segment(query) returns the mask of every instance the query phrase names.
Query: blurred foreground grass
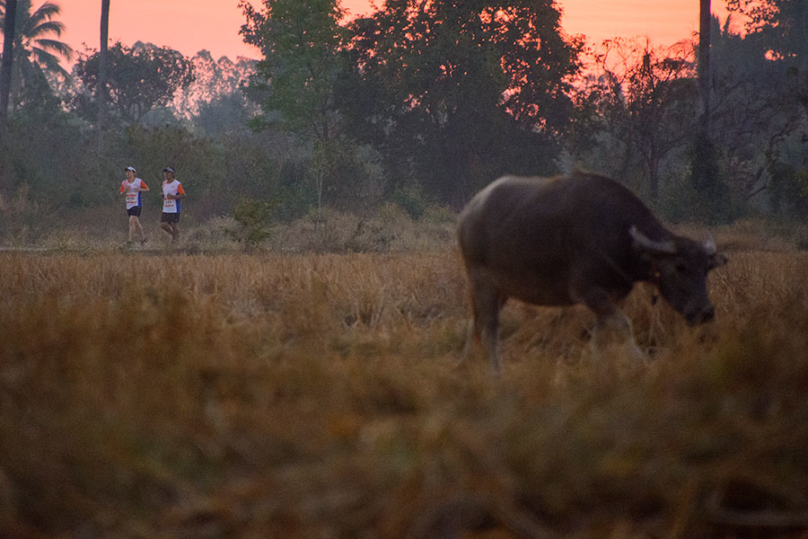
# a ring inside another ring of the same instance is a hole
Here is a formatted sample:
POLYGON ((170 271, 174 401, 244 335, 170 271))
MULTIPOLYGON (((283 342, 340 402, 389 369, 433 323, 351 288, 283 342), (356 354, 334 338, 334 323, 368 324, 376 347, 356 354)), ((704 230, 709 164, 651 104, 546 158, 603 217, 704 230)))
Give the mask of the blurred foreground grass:
POLYGON ((616 356, 590 360, 586 341, 593 319, 584 309, 544 309, 509 303, 503 321, 504 378, 493 380, 481 356, 459 371, 454 369, 465 336, 466 286, 455 251, 447 249, 427 254, 148 256, 129 253, 43 254, 0 253, 0 537, 153 538, 253 537, 348 538, 516 537, 633 538, 658 537, 805 537, 808 526, 808 253, 744 250, 730 253, 731 263, 709 277, 718 320, 710 327, 689 330, 664 304, 651 305, 651 290, 639 286, 626 305, 639 344, 652 355, 648 365, 628 364, 616 356))

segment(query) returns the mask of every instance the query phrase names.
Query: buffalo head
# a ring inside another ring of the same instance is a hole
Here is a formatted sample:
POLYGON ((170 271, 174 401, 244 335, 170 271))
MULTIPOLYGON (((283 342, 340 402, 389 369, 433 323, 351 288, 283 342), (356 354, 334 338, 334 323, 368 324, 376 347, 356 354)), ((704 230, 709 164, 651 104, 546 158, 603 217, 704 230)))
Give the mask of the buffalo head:
POLYGON ((727 263, 727 258, 717 251, 715 243, 711 240, 702 243, 680 236, 674 236, 664 241, 654 241, 642 234, 636 227, 632 227, 629 232, 633 240, 633 248, 640 254, 641 258, 650 264, 650 281, 656 284, 663 298, 692 325, 711 321, 714 317, 714 308, 709 299, 706 286, 706 278, 709 271, 727 263))

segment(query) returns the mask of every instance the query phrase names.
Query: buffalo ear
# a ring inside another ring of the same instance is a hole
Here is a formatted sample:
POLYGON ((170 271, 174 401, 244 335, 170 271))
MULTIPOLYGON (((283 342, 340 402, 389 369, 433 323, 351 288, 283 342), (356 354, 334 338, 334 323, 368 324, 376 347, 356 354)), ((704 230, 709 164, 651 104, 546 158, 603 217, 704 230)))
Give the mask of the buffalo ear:
POLYGON ((703 245, 705 251, 709 258, 708 265, 708 271, 724 265, 728 263, 728 258, 717 250, 717 246, 711 237, 703 245))
POLYGON ((728 258, 723 254, 719 252, 715 252, 709 256, 708 271, 724 265, 728 263, 728 258))
POLYGON ((648 255, 652 257, 657 256, 672 255, 676 253, 676 244, 672 241, 659 242, 650 239, 639 231, 636 226, 632 226, 629 231, 633 241, 632 245, 637 250, 644 254, 648 255))

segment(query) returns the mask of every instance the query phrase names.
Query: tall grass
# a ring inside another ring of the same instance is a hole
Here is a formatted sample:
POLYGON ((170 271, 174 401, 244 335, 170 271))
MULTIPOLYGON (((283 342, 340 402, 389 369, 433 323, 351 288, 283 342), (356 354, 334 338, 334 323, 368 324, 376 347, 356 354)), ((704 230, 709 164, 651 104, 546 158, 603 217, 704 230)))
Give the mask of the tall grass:
POLYGON ((0 197, 0 248, 46 249, 63 253, 87 253, 103 250, 118 250, 158 253, 170 248, 175 252, 218 254, 236 253, 255 250, 287 254, 295 253, 407 252, 445 249, 454 243, 455 214, 445 207, 429 206, 417 221, 395 204, 387 204, 377 208, 369 208, 361 215, 322 209, 288 222, 273 222, 271 211, 261 223, 245 221, 240 223, 232 216, 222 215, 203 220, 195 211, 184 212, 180 226, 180 242, 170 246, 169 237, 159 226, 160 213, 147 208, 140 219, 148 240, 145 245, 124 245, 128 237, 128 218, 121 206, 74 210, 55 210, 30 203, 24 192, 17 200, 7 201, 0 197))
POLYGON ((503 378, 494 380, 481 356, 455 370, 465 334, 466 284, 454 250, 424 253, 320 255, 200 256, 90 252, 85 255, 0 253, 0 537, 616 537, 803 537, 808 517, 808 254, 791 251, 733 251, 730 264, 709 277, 718 322, 707 328, 689 329, 665 304, 651 305, 652 289, 639 286, 626 305, 639 345, 650 353, 648 365, 628 364, 619 357, 588 358, 587 340, 593 317, 583 309, 545 309, 509 303, 503 315, 503 378))

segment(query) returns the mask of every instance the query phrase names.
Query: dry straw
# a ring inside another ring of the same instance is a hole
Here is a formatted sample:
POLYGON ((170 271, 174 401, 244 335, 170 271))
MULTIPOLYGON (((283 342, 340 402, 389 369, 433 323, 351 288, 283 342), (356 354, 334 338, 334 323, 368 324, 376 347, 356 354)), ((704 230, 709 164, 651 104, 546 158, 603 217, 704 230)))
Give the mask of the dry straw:
POLYGON ((744 248, 730 253, 731 263, 709 276, 718 321, 709 328, 689 329, 665 304, 651 305, 651 289, 639 286, 626 305, 640 346, 650 353, 648 365, 628 364, 619 357, 587 358, 587 341, 593 318, 584 309, 556 310, 510 304, 503 315, 503 379, 491 379, 482 356, 460 371, 454 369, 465 336, 466 284, 454 249, 392 254, 152 256, 97 252, 85 255, 0 253, 0 535, 64 537, 728 537, 735 533, 798 537, 808 520, 808 255, 789 248, 754 250, 755 240, 736 232, 744 248))

